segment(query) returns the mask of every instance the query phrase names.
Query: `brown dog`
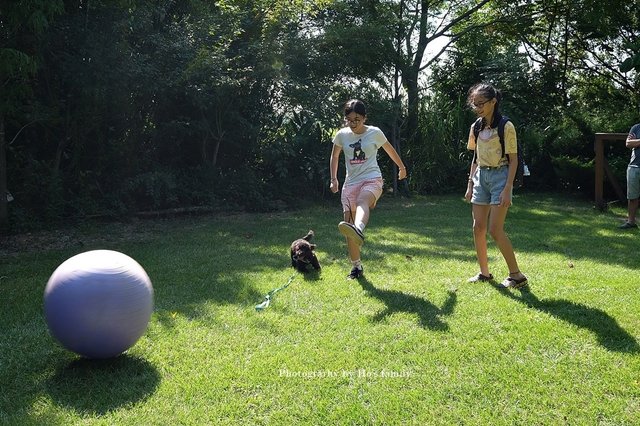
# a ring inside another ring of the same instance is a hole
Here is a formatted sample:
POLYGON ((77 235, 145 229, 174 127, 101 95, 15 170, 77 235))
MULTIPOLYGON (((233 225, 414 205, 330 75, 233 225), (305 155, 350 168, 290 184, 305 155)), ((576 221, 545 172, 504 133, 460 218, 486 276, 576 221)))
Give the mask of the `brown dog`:
POLYGON ((317 271, 321 269, 319 262, 314 252, 316 245, 309 243, 314 236, 314 232, 310 230, 305 237, 295 240, 291 245, 290 251, 292 267, 296 268, 300 272, 306 272, 308 269, 309 264, 317 271))

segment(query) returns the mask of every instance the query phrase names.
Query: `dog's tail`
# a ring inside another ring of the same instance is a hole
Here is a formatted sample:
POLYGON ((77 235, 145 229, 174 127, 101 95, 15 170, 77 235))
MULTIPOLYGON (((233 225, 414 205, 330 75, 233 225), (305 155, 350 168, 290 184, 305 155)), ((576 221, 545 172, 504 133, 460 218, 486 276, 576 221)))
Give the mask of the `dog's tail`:
POLYGON ((314 236, 315 234, 313 230, 309 230, 307 234, 303 239, 309 242, 314 236))

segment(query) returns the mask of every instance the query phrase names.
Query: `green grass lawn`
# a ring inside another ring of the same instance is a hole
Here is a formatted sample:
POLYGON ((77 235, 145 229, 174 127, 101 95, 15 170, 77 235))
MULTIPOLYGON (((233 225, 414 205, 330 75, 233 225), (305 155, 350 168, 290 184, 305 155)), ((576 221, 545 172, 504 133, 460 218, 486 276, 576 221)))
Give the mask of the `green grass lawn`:
MULTIPOLYGON (((639 232, 617 230, 623 208, 599 214, 590 203, 554 195, 518 193, 506 224, 522 269, 529 277, 530 291, 501 290, 491 283, 466 284, 466 279, 477 272, 471 229, 470 206, 457 196, 398 199, 383 197, 369 224, 363 255, 366 277, 358 282, 344 279, 350 269, 345 244, 336 227, 341 215, 338 203, 290 213, 212 216, 81 226, 49 234, 48 242, 34 236, 3 241, 0 263, 0 424, 98 424, 109 425, 296 424, 537 425, 631 425, 640 423, 640 355, 639 232), (147 332, 128 352, 112 360, 91 362, 65 350, 50 336, 43 315, 43 290, 54 268, 73 255, 93 249, 112 249, 128 254, 145 268, 155 287, 155 308, 147 332), (285 284, 294 273, 288 258, 289 243, 314 228, 322 272, 296 276, 289 287, 276 294, 269 308, 258 313, 254 308, 270 290, 285 284), (15 251, 18 240, 28 248, 15 251)), ((507 274, 506 266, 494 244, 489 245, 490 264, 498 282, 507 274)))

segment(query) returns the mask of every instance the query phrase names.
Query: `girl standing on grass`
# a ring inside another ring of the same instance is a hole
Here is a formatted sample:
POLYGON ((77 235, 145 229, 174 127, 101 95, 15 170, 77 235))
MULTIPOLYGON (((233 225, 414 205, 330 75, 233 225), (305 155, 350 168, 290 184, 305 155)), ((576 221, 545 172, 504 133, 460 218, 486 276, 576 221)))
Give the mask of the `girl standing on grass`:
POLYGON ((339 183, 337 177, 338 165, 340 153, 344 151, 346 174, 341 196, 344 220, 339 223, 338 229, 346 238, 349 256, 352 264, 352 269, 347 279, 356 279, 363 276, 363 268, 360 256, 360 249, 364 242, 364 230, 369 220, 370 210, 374 208, 383 191, 383 183, 382 174, 377 161, 377 150, 382 147, 399 169, 398 179, 403 180, 406 176, 406 169, 399 155, 379 128, 365 124, 367 116, 365 104, 359 100, 350 100, 345 104, 344 111, 345 122, 347 126, 338 131, 333 141, 333 147, 330 160, 330 173, 331 179, 330 190, 335 194, 339 189, 339 183))
POLYGON ((527 277, 520 271, 511 242, 504 230, 504 224, 508 210, 512 203, 513 182, 517 167, 517 143, 515 127, 509 120, 504 129, 505 156, 503 156, 497 128, 502 117, 499 108, 502 97, 501 93, 488 83, 480 83, 473 86, 468 93, 468 103, 482 121, 477 140, 475 136, 473 123, 470 130, 467 148, 474 151, 474 158, 471 164, 465 199, 472 203, 473 231, 474 241, 480 272, 467 282, 492 281, 494 276, 489 272, 487 249, 487 230, 496 243, 508 266, 509 274, 501 283, 502 287, 520 288, 527 285, 527 277))

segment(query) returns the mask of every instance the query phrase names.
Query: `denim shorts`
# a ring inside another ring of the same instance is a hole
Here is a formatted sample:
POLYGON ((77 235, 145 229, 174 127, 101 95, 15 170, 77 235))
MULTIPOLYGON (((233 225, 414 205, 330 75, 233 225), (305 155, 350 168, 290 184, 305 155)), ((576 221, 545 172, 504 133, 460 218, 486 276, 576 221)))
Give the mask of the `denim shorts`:
POLYGON ((640 167, 627 167, 627 200, 634 200, 640 198, 640 167))
POLYGON ((341 200, 343 207, 343 211, 346 212, 356 209, 357 199, 360 193, 364 191, 370 191, 375 197, 375 201, 373 207, 375 207, 375 202, 381 197, 383 190, 383 178, 375 178, 373 179, 369 179, 349 185, 342 186, 341 200))
POLYGON ((471 203, 482 205, 500 205, 500 195, 506 185, 509 167, 507 166, 496 168, 485 168, 477 167, 472 179, 473 181, 473 189, 471 203))

